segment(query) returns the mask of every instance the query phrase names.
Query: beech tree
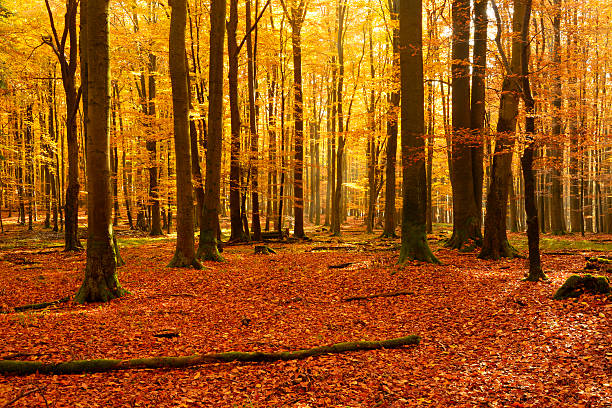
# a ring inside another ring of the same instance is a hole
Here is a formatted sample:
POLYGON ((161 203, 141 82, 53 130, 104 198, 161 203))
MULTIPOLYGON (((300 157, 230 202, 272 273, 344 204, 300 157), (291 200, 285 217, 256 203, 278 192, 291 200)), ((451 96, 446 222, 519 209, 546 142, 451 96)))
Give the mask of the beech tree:
POLYGON ((208 115, 209 121, 206 157, 206 173, 202 219, 200 227, 200 240, 197 254, 200 259, 215 261, 223 261, 218 249, 217 234, 219 227, 219 214, 223 122, 223 51, 225 28, 226 0, 211 0, 210 13, 210 40, 209 75, 209 106, 208 115))
MULTIPOLYGON (((392 90, 389 97, 389 106, 387 124, 387 142, 386 155, 385 178, 385 207, 384 226, 383 237, 396 237, 395 231, 396 225, 395 219, 396 213, 395 203, 396 193, 396 166, 397 146, 398 124, 398 112, 400 100, 400 93, 394 84, 400 83, 399 72, 399 63, 400 58, 399 49, 399 29, 394 25, 392 29, 392 90)), ((388 4, 391 20, 397 22, 399 15, 399 0, 388 0, 388 4)))
POLYGON ((446 246, 459 249, 469 242, 473 245, 480 245, 482 238, 481 228, 482 178, 482 143, 480 139, 480 133, 484 119, 484 67, 486 63, 486 1, 475 1, 475 15, 474 66, 472 76, 472 98, 470 98, 470 69, 469 62, 470 18, 470 0, 454 0, 452 7, 453 37, 452 50, 452 123, 453 130, 452 139, 452 166, 451 177, 453 192, 453 234, 446 246))
POLYGON ((80 187, 79 180, 79 153, 77 127, 77 116, 79 103, 81 96, 82 88, 76 89, 76 71, 78 64, 78 40, 76 20, 78 0, 69 0, 66 5, 66 13, 64 19, 64 29, 60 37, 57 31, 51 9, 48 0, 45 0, 52 31, 52 36, 42 39, 50 45, 60 64, 61 74, 66 100, 66 136, 68 151, 68 185, 66 189, 64 231, 64 251, 76 251, 82 249, 78 234, 78 199, 80 187), (68 42, 70 46, 67 50, 68 42))
POLYGON ((403 206, 402 213, 402 239, 399 262, 402 263, 409 259, 414 259, 426 262, 439 263, 431 251, 427 242, 426 227, 426 188, 424 128, 424 94, 423 71, 422 36, 422 4, 421 0, 415 1, 400 1, 399 10, 400 34, 401 97, 401 137, 403 206))
POLYGON ((191 149, 189 113, 188 71, 186 61, 185 30, 187 18, 187 0, 174 0, 169 4, 172 8, 171 16, 169 46, 170 54, 169 62, 172 87, 174 126, 174 139, 176 159, 177 211, 177 240, 175 254, 169 265, 173 267, 191 267, 202 268, 196 257, 194 235, 194 222, 192 184, 191 149))
POLYGON ((109 122, 110 116, 109 43, 108 0, 87 0, 87 23, 88 87, 88 115, 87 119, 88 133, 87 147, 88 205, 88 232, 86 268, 84 280, 75 298, 78 303, 106 301, 119 297, 126 293, 119 283, 116 271, 117 259, 116 247, 113 243, 112 214, 113 201, 111 187, 109 146, 110 142, 109 122))
MULTIPOLYGON (((498 36, 498 49, 504 61, 506 72, 503 81, 500 99, 499 114, 496 131, 496 142, 487 197, 483 244, 479 257, 485 259, 498 259, 502 257, 514 257, 517 253, 516 249, 510 245, 507 237, 506 224, 509 185, 512 177, 511 168, 514 144, 516 139, 516 128, 520 90, 519 78, 521 70, 521 56, 522 52, 521 35, 525 9, 525 0, 515 0, 512 24, 513 32, 510 63, 508 62, 498 36)), ((501 29, 501 23, 498 23, 498 34, 501 29)))
POLYGON ((302 56, 301 31, 305 18, 307 10, 307 2, 304 0, 294 0, 287 6, 284 0, 280 0, 286 17, 292 29, 291 41, 292 40, 294 80, 293 88, 294 92, 294 118, 295 122, 294 127, 295 132, 294 141, 295 146, 294 189, 295 200, 294 203, 294 215, 295 219, 294 230, 294 235, 299 238, 305 237, 304 228, 303 174, 304 162, 303 141, 303 131, 304 127, 303 110, 302 69, 302 56))

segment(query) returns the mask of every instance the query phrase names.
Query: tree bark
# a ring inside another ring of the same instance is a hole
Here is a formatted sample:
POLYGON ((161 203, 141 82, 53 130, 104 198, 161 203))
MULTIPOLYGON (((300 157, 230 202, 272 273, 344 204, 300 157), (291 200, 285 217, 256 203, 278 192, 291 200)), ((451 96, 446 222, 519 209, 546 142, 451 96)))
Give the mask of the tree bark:
POLYGON ((302 58, 301 35, 301 28, 304 20, 305 10, 302 0, 292 19, 292 41, 293 53, 294 75, 294 110, 295 132, 294 141, 295 147, 294 188, 295 201, 294 206, 294 216, 295 220, 294 229, 294 236, 298 238, 305 237, 303 221, 304 204, 303 197, 303 133, 304 126, 303 121, 303 103, 302 80, 302 58))
POLYGON ((409 2, 401 2, 399 10, 400 30, 401 99, 401 140, 403 177, 402 184, 403 198, 402 221, 402 239, 399 263, 403 263, 410 259, 434 263, 439 263, 431 251, 427 242, 426 229, 426 187, 424 125, 424 95, 422 41, 422 4, 421 0, 409 2))
POLYGON ((113 242, 112 221, 112 200, 109 153, 109 110, 110 106, 109 81, 110 56, 109 49, 108 0, 88 0, 87 10, 88 30, 87 36, 88 72, 88 101, 89 111, 87 119, 88 133, 87 147, 88 153, 87 167, 88 185, 88 235, 86 269, 84 280, 74 299, 78 303, 107 301, 121 296, 127 292, 120 286, 116 271, 116 248, 113 242))
POLYGON ((499 259, 503 257, 511 258, 517 255, 517 251, 511 246, 507 239, 506 222, 509 184, 510 184, 513 149, 516 137, 516 121, 518 114, 519 92, 520 92, 517 75, 520 75, 522 47, 520 38, 525 10, 525 0, 517 0, 514 6, 513 25, 512 56, 509 70, 503 80, 497 128, 497 137, 487 199, 483 245, 479 257, 483 259, 499 259))
MULTIPOLYGON (((386 158, 385 177, 386 181, 385 188, 384 237, 396 237, 395 231, 396 227, 395 219, 396 213, 395 203, 396 195, 396 166, 397 146, 398 124, 398 113, 400 101, 400 94, 397 85, 400 81, 399 70, 400 72, 399 30, 394 26, 392 33, 393 62, 392 65, 392 89, 389 101, 390 103, 387 122, 387 141, 386 158)), ((389 0, 389 7, 391 15, 391 20, 397 24, 399 9, 398 0, 389 0)))
POLYGON ((201 265, 196 257, 194 234, 194 212, 192 189, 191 148, 189 110, 188 74, 185 55, 186 51, 185 38, 185 31, 187 16, 187 0, 173 0, 169 3, 172 8, 170 26, 169 49, 169 65, 172 89, 174 133, 174 140, 176 160, 177 214, 177 237, 175 254, 168 266, 173 267, 192 267, 200 269, 201 265))
POLYGON ((529 253, 529 273, 526 281, 532 281, 547 280, 546 276, 542 270, 540 256, 540 250, 539 246, 540 236, 537 205, 536 207, 535 178, 533 170, 533 161, 536 148, 535 137, 535 119, 534 115, 535 107, 535 102, 532 95, 528 67, 529 67, 530 45, 528 41, 529 33, 529 23, 531 16, 532 4, 532 0, 526 0, 524 19, 521 38, 522 46, 521 71, 523 96, 525 107, 526 120, 525 118, 526 144, 521 160, 525 189, 525 208, 527 216, 527 233, 529 253))
MULTIPOLYGON (((452 170, 451 175, 454 210, 453 235, 446 245, 451 248, 462 249, 466 245, 471 246, 480 244, 482 239, 480 228, 480 215, 476 201, 476 193, 474 168, 477 168, 477 159, 473 154, 473 146, 477 145, 477 140, 473 140, 474 134, 471 129, 469 48, 470 34, 470 0, 454 0, 452 8, 453 35, 452 46, 452 126, 453 130, 452 143, 452 170)), ((484 92, 484 84, 477 81, 481 78, 473 76, 477 92, 484 92)), ((476 44, 475 49, 482 47, 482 38, 476 44)), ((473 74, 481 74, 476 69, 473 74)))
POLYGON ((206 174, 202 221, 200 227, 200 238, 197 256, 203 260, 223 261, 218 249, 217 235, 219 226, 219 215, 222 147, 223 123, 223 51, 225 28, 226 0, 211 0, 210 11, 210 40, 209 83, 209 127, 206 156, 206 174))
POLYGON ((255 59, 252 41, 251 24, 251 0, 246 0, 246 29, 249 30, 246 41, 247 51, 248 91, 249 113, 249 128, 251 140, 251 144, 250 148, 251 152, 250 168, 251 184, 252 220, 253 239, 256 241, 261 241, 261 229, 258 184, 259 173, 258 162, 258 144, 259 142, 257 128, 257 114, 255 96, 256 78, 255 59))
POLYGON ((562 105, 561 58, 561 0, 553 0, 553 29, 554 33, 553 40, 552 57, 555 70, 553 76, 552 92, 553 96, 552 103, 553 116, 552 121, 552 139, 549 146, 549 155, 552 161, 551 166, 551 232, 555 235, 560 235, 565 234, 566 230, 563 197, 563 183, 561 171, 563 164, 563 150, 561 109, 562 105))
POLYGON ((227 22, 229 70, 228 76, 229 88, 229 97, 231 121, 231 139, 230 162, 230 218, 231 230, 230 241, 244 241, 250 239, 246 235, 243 228, 240 193, 241 193, 241 172, 240 157, 241 151, 240 130, 241 124, 238 97, 238 73, 239 53, 238 46, 236 42, 236 35, 238 20, 238 0, 230 0, 230 10, 229 21, 227 22))

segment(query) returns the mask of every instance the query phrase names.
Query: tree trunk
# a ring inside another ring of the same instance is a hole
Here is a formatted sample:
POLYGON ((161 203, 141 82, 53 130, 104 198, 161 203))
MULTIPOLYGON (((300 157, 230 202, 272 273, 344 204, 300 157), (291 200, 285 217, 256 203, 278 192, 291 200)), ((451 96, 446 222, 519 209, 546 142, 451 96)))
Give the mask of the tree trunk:
MULTIPOLYGON (((400 94, 397 90, 397 85, 400 81, 399 72, 400 55, 399 44, 399 30, 395 27, 392 33, 393 37, 392 42, 393 54, 392 73, 392 90, 389 102, 390 102, 387 123, 387 139, 386 160, 385 177, 386 181, 385 188, 385 205, 384 228, 383 237, 396 237, 395 231, 396 227, 395 219, 396 213, 395 205, 396 191, 396 166, 398 123, 398 112, 400 101, 400 94)), ((399 9, 398 0, 389 0, 389 7, 391 14, 391 20, 397 23, 399 9)))
POLYGON ((238 20, 238 0, 230 0, 230 15, 227 23, 229 66, 229 97, 231 121, 231 140, 230 163, 230 218, 231 230, 230 241, 241 241, 248 240, 243 228, 241 209, 241 176, 240 155, 241 151, 240 130, 241 125, 240 120, 240 114, 238 100, 238 75, 239 51, 236 42, 236 35, 238 20))
MULTIPOLYGON (((452 170, 451 175, 454 210, 453 235, 446 245, 451 248, 462 249, 466 245, 470 246, 479 245, 482 239, 480 229, 480 215, 476 201, 476 194, 474 169, 477 165, 477 159, 473 154, 473 147, 477 142, 473 140, 474 134, 471 130, 469 45, 470 35, 470 0, 454 0, 452 8, 453 33, 452 48, 452 126, 453 130, 452 141, 452 170)), ((485 91, 480 88, 485 85, 478 82, 479 78, 477 74, 474 82, 477 87, 478 92, 485 91)), ((474 74, 480 73, 476 70, 474 74)))
MULTIPOLYGON (((250 148, 251 152, 250 168, 251 182, 252 218, 252 227, 254 240, 261 241, 261 228, 259 202, 258 181, 259 176, 258 171, 258 149, 257 114, 255 103, 256 73, 255 68, 255 60, 251 32, 249 31, 246 42, 247 50, 248 91, 249 113, 249 127, 251 142, 250 148)), ((246 29, 251 30, 251 0, 246 0, 246 29)))
POLYGON ((303 197, 303 131, 304 127, 303 122, 303 103, 302 80, 302 58, 301 35, 301 26, 303 22, 303 11, 301 7, 298 9, 299 17, 294 16, 294 20, 292 24, 292 41, 293 53, 294 75, 294 111, 295 131, 294 142, 295 146, 294 187, 294 194, 295 198, 294 207, 294 216, 295 220, 294 229, 294 236, 298 238, 305 237, 303 221, 304 204, 303 197))
POLYGON ((342 197, 344 177, 344 151, 346 138, 344 134, 344 114, 343 97, 344 75, 345 70, 344 63, 344 28, 347 10, 346 2, 340 2, 338 5, 337 49, 338 59, 338 73, 337 96, 336 102, 337 106, 338 132, 338 144, 336 154, 336 182, 332 204, 332 226, 331 230, 334 236, 339 236, 341 233, 341 226, 343 219, 342 197))
POLYGON ((497 138, 491 171, 490 184, 487 196, 487 204, 485 220, 485 230, 482 249, 479 255, 480 259, 498 259, 502 257, 507 257, 511 258, 517 255, 516 251, 507 240, 506 223, 509 183, 512 175, 511 171, 513 148, 515 142, 516 120, 518 113, 518 92, 520 91, 516 77, 520 72, 522 46, 520 37, 525 9, 525 0, 518 0, 514 5, 513 26, 514 37, 512 43, 512 57, 510 65, 510 70, 504 78, 500 100, 499 116, 497 126, 497 138))
POLYGON ((561 109, 562 105, 561 58, 560 42, 561 40, 561 0, 553 0, 553 30, 554 32, 552 54, 554 69, 552 91, 553 96, 552 103, 553 116, 552 121, 552 139, 550 143, 549 154, 551 158, 551 232, 555 235, 561 235, 566 233, 563 196, 563 182, 562 178, 563 158, 563 144, 561 109))
POLYGON ((529 274, 527 278, 528 281, 538 281, 546 278, 541 266, 539 244, 540 243, 538 213, 536 204, 535 183, 535 179, 533 169, 533 162, 535 150, 535 116, 534 118, 535 103, 532 96, 528 69, 529 65, 530 49, 530 45, 528 41, 529 31, 529 23, 531 15, 532 4, 532 0, 526 0, 526 4, 525 9, 521 40, 522 44, 522 56, 521 66, 522 86, 526 117, 525 127, 527 142, 521 161, 523 172, 525 191, 525 208, 527 216, 527 232, 529 252, 529 274))
POLYGON ((217 236, 219 225, 219 214, 221 170, 223 123, 223 59, 224 31, 226 0, 211 0, 210 9, 210 57, 209 64, 209 127, 206 156, 206 174, 202 221, 200 227, 200 241, 197 255, 200 259, 215 261, 222 261, 217 244, 217 236))
POLYGON ((426 262, 439 263, 432 253, 427 242, 426 229, 426 187, 424 125, 424 95, 423 72, 422 37, 422 2, 418 0, 411 2, 401 2, 399 10, 400 30, 401 98, 401 137, 403 178, 402 183, 403 200, 402 221, 402 239, 399 263, 403 263, 410 259, 414 259, 426 262))
POLYGON ((192 185, 191 152, 189 110, 188 73, 186 62, 185 30, 187 17, 187 0, 172 0, 170 4, 172 8, 170 26, 169 51, 169 65, 172 89, 174 132, 174 140, 176 160, 177 217, 177 237, 175 255, 168 265, 172 267, 189 267, 202 268, 196 257, 194 234, 194 223, 192 185))
MULTIPOLYGON (((153 134, 147 134, 146 148, 149 158, 149 200, 151 205, 150 228, 150 236, 158 236, 163 235, 161 221, 158 176, 157 149, 157 143, 156 139, 157 135, 153 134)), ((154 121, 156 114, 156 87, 157 59, 155 54, 149 53, 149 60, 148 97, 148 108, 147 113, 151 122, 148 130, 153 132, 154 126, 154 121)))
POLYGON ((116 271, 116 248, 113 243, 112 220, 112 200, 109 153, 109 110, 110 106, 109 89, 109 67, 110 63, 109 46, 108 0, 88 0, 87 11, 87 29, 88 81, 88 103, 89 111, 87 119, 88 135, 87 145, 88 155, 87 165, 88 187, 88 235, 86 268, 84 280, 74 300, 79 303, 107 301, 121 296, 126 293, 119 283, 116 271))

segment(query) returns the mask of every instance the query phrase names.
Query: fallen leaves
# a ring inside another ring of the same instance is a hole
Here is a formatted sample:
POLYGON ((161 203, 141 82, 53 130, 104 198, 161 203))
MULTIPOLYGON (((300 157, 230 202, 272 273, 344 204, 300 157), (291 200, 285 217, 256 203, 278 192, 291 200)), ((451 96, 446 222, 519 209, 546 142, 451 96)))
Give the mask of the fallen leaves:
MULTIPOLYGON (((540 407, 575 406, 604 407, 612 405, 610 303, 603 297, 587 296, 575 301, 554 302, 550 298, 556 287, 583 262, 583 255, 543 256, 544 266, 554 283, 549 285, 520 282, 525 269, 524 260, 497 262, 477 260, 474 254, 461 254, 438 247, 443 267, 416 263, 397 269, 396 241, 389 241, 391 249, 358 250, 361 237, 346 244, 339 243, 340 250, 308 251, 322 242, 275 245, 278 255, 256 257, 249 246, 226 248, 226 264, 206 264, 208 271, 167 269, 165 263, 173 255, 173 242, 160 242, 122 249, 122 255, 129 265, 120 270, 120 280, 133 294, 107 304, 82 306, 70 304, 60 309, 0 316, 0 354, 25 353, 24 359, 60 361, 75 358, 124 358, 226 351, 280 351, 350 340, 395 337, 413 333, 423 336, 423 343, 415 349, 373 351, 321 357, 305 361, 268 364, 216 364, 195 369, 113 373, 75 376, 0 378, 0 401, 9 401, 19 392, 35 385, 49 384, 43 393, 51 406, 225 406, 380 407, 441 406, 540 407), (416 295, 376 298, 366 301, 342 302, 343 298, 360 294, 392 293, 400 288, 416 295), (174 338, 154 338, 169 328, 182 335, 174 338), (351 264, 348 268, 328 269, 328 265, 351 264)), ((36 270, 14 271, 10 263, 0 262, 0 283, 12 289, 0 292, 0 303, 9 307, 58 299, 76 291, 82 277, 84 254, 68 256, 57 251, 23 255, 42 266, 36 270)), ((34 392, 19 401, 24 406, 45 405, 34 392)))

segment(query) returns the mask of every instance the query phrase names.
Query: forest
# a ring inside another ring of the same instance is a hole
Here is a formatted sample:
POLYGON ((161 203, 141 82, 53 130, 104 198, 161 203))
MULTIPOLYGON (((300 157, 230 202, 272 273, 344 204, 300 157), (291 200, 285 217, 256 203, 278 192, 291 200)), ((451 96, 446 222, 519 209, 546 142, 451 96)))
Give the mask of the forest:
POLYGON ((612 91, 612 1, 606 0, 159 0, 0 0, 0 407, 608 407, 612 406, 612 91))

